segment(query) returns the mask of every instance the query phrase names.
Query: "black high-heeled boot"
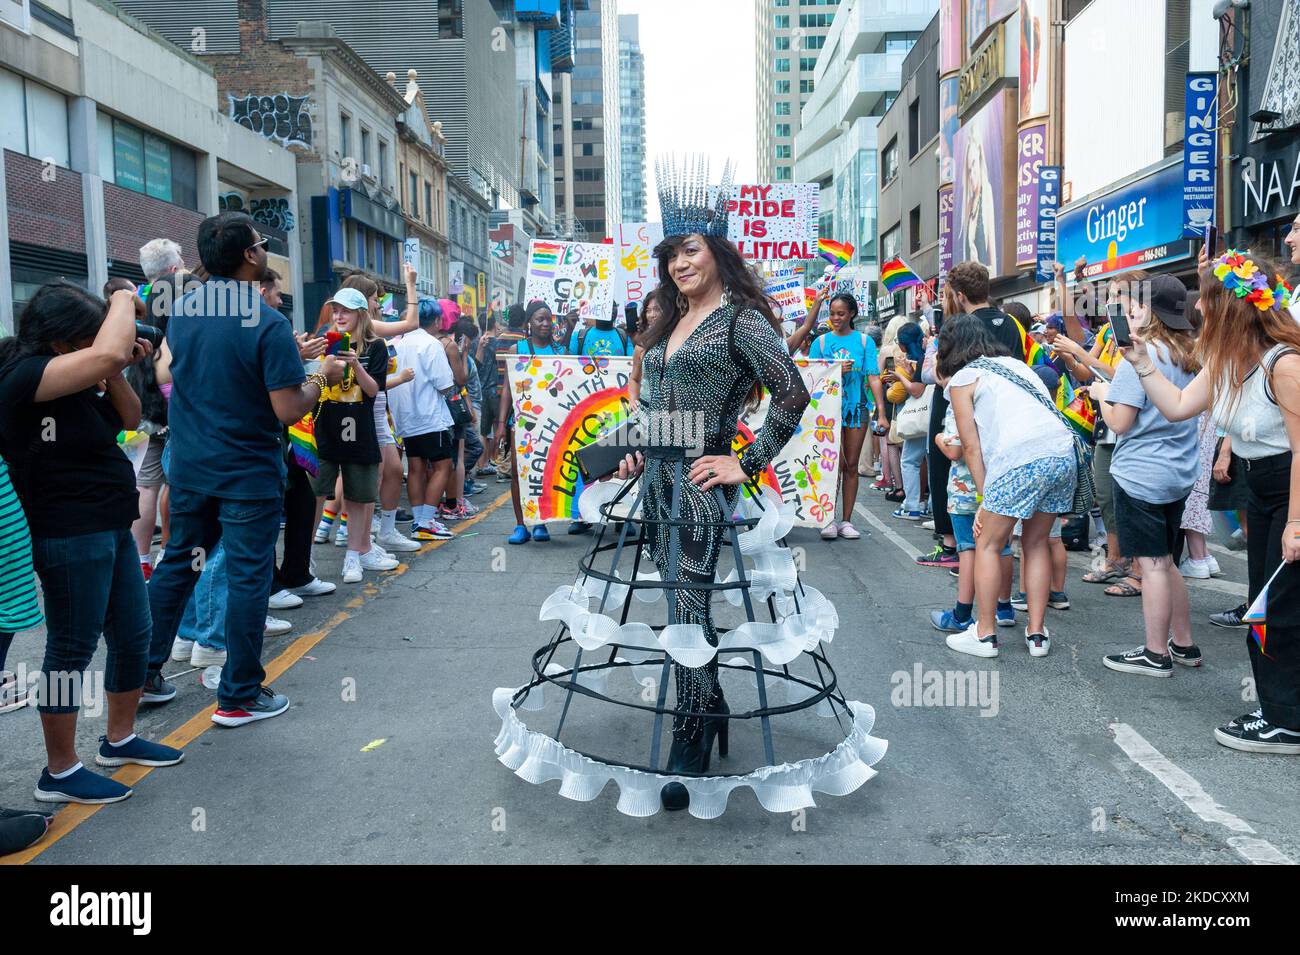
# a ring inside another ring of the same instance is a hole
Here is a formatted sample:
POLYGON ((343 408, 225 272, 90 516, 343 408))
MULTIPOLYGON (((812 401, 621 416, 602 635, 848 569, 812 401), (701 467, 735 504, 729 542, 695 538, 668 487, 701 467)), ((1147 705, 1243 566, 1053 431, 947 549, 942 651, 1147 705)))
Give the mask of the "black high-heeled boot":
MULTIPOLYGON (((720 758, 728 755, 728 719, 726 715, 730 712, 719 686, 707 711, 720 716, 704 718, 700 734, 692 741, 680 741, 675 737, 670 749, 667 772, 671 774, 680 773, 702 774, 708 771, 714 740, 718 740, 720 758)), ((671 782, 661 788, 661 802, 665 810, 676 811, 689 808, 689 792, 683 783, 671 782)))

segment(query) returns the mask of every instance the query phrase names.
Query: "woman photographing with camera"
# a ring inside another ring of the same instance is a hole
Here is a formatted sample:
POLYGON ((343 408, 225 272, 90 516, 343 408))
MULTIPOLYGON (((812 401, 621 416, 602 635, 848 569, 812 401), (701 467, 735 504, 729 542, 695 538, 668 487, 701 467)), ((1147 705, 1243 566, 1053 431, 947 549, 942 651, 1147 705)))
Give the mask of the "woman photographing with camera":
POLYGON ((1160 372, 1139 335, 1124 351, 1148 397, 1170 422, 1190 419, 1209 409, 1217 426, 1232 438, 1233 452, 1242 459, 1249 492, 1248 521, 1252 531, 1248 540, 1249 600, 1253 604, 1267 585, 1267 621, 1248 635, 1247 642, 1260 708, 1215 729, 1215 739, 1221 744, 1241 751, 1300 755, 1300 569, 1294 564, 1300 557, 1300 459, 1293 453, 1300 449, 1300 327, 1288 310, 1294 297, 1274 264, 1252 252, 1229 250, 1202 271, 1200 305, 1206 319, 1197 343, 1202 370, 1181 390, 1160 372))
POLYGON ((138 427, 142 407, 122 371, 152 355, 152 344, 137 338, 134 293, 124 290, 115 292, 105 315, 105 302, 68 283, 54 283, 40 288, 20 317, 19 335, 0 342, 0 442, 31 529, 33 560, 44 590, 47 636, 38 700, 48 759, 34 793, 37 801, 99 804, 119 801, 131 795, 131 788, 85 768, 76 754, 75 739, 82 681, 103 633, 107 649, 103 680, 108 702, 107 730, 95 759, 100 766, 140 765, 165 766, 181 762, 183 752, 137 738, 133 728, 146 674, 152 626, 148 598, 130 528, 139 513, 134 468, 116 444, 118 432, 138 427))

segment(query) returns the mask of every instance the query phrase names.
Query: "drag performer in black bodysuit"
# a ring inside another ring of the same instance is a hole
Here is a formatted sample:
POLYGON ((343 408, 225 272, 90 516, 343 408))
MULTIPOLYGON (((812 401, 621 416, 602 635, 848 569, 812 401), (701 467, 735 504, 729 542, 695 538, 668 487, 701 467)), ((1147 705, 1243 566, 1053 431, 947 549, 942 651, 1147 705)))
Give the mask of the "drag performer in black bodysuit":
MULTIPOLYGON (((695 447, 701 435, 706 453, 695 460, 681 489, 680 517, 697 525, 680 529, 679 555, 673 553, 671 526, 657 523, 650 551, 661 574, 669 580, 674 563, 681 581, 713 582, 723 539, 717 524, 734 514, 739 486, 766 468, 797 429, 809 396, 755 273, 727 237, 726 206, 708 207, 665 201, 665 240, 655 249, 661 283, 657 291, 662 319, 642 336, 644 352, 639 418, 675 422, 690 414, 695 447), (741 459, 729 451, 740 413, 762 385, 771 397, 767 418, 741 459), (725 515, 712 488, 722 485, 727 506, 725 515), (666 221, 669 208, 679 210, 678 222, 666 221)), ((700 772, 717 733, 725 734, 726 720, 677 716, 674 723, 668 771, 700 772)), ((702 668, 674 665, 678 711, 728 712, 717 678, 717 656, 702 668)), ((645 463, 646 516, 668 522, 674 490, 673 462, 653 457, 645 463)), ((717 646, 708 590, 679 589, 671 602, 671 623, 701 625, 710 644, 717 646)), ((685 809, 687 790, 677 782, 664 787, 664 808, 685 809)), ((629 460, 619 472, 624 478, 637 469, 629 460)), ((661 184, 668 170, 660 168, 661 184)))

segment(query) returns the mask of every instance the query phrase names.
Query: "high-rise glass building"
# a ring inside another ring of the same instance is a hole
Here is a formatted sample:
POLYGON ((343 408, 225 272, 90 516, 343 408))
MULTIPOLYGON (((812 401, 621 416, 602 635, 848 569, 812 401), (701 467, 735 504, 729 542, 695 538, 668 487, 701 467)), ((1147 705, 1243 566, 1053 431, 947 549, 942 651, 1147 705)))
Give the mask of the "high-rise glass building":
POLYGON ((644 59, 639 44, 639 24, 637 15, 619 15, 620 104, 621 130, 622 216, 623 222, 640 222, 646 219, 645 94, 644 59))
POLYGON ((814 92, 816 65, 841 0, 753 0, 756 23, 755 35, 757 162, 759 182, 799 181, 794 169, 801 109, 814 92))

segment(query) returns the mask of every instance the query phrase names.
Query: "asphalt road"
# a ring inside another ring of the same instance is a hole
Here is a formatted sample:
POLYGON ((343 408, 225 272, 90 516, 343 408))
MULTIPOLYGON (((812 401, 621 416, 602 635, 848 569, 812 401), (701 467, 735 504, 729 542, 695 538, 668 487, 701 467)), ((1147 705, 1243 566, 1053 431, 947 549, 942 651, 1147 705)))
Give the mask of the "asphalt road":
MULTIPOLYGON (((876 707, 875 731, 890 744, 876 777, 847 797, 820 796, 807 813, 768 813, 748 790, 735 792, 723 817, 706 822, 682 813, 631 819, 615 810, 616 786, 586 804, 561 798, 556 783, 526 784, 495 760, 492 691, 527 679, 532 651, 546 642, 552 625, 537 622, 537 606, 556 586, 572 581, 585 538, 568 538, 560 525, 551 544, 504 545, 511 525, 508 501, 449 541, 416 554, 405 568, 279 614, 294 621, 294 633, 267 643, 265 658, 293 709, 279 718, 236 730, 212 726, 205 715, 214 695, 176 664, 177 700, 141 715, 140 733, 185 744, 186 760, 176 768, 122 771, 137 786, 133 798, 110 807, 64 809, 47 841, 25 857, 42 863, 609 862, 1237 863, 1300 860, 1294 797, 1297 761, 1231 752, 1212 741, 1213 726, 1250 709, 1245 632, 1212 628, 1205 615, 1238 603, 1245 591, 1245 556, 1215 551, 1226 577, 1192 584, 1194 628, 1206 665, 1158 681, 1104 670, 1100 656, 1141 643, 1140 603, 1079 582, 1087 556, 1072 555, 1069 611, 1050 611, 1051 655, 1031 660, 1019 639, 1006 639, 999 660, 981 660, 950 652, 928 622, 928 610, 951 605, 956 583, 944 570, 914 567, 912 554, 930 545, 928 532, 888 517, 889 505, 864 488, 860 542, 821 542, 814 531, 795 530, 790 543, 804 549, 805 579, 835 602, 842 624, 828 652, 847 695, 876 707), (995 698, 917 706, 910 682, 920 675, 973 672, 995 698)), ((30 708, 0 717, 0 806, 28 806, 43 760, 36 712, 30 708)), ((777 740, 784 751, 834 738, 827 719, 777 740)), ((19 634, 9 663, 38 665, 43 633, 19 634)), ((582 727, 575 709, 575 732, 597 741, 622 728, 624 716, 582 727)), ((102 714, 81 720, 81 753, 88 758, 105 723, 102 714)), ((316 546, 320 575, 337 580, 342 550, 316 546)), ((738 760, 758 753, 757 732, 739 729, 732 745, 738 760)))

